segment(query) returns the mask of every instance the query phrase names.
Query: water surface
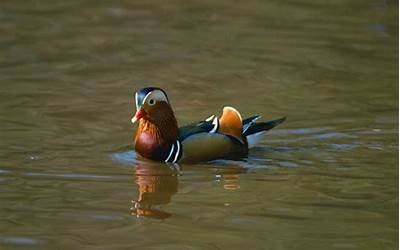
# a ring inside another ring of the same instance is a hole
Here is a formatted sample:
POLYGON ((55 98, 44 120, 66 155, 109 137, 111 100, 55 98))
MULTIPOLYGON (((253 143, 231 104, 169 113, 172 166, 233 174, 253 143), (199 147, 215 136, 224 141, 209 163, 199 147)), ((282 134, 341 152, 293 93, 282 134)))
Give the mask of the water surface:
POLYGON ((385 0, 357 1, 242 1, 163 2, 55 1, 43 0, 26 2, 8 1, 0 3, 0 129, 0 249, 13 249, 244 249, 398 249, 398 2, 385 0), (261 114, 266 120, 288 116, 288 121, 273 130, 244 161, 217 161, 205 164, 170 166, 138 160, 131 146, 135 128, 129 123, 134 111, 133 91, 147 85, 160 86, 167 91, 180 124, 205 118, 221 111, 224 105, 234 106, 245 116, 261 114))

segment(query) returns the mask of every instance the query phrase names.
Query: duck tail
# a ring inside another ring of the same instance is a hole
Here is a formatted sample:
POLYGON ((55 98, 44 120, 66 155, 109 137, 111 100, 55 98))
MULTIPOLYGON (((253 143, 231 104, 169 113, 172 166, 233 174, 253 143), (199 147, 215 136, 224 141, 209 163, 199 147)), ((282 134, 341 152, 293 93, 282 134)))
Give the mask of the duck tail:
MULTIPOLYGON (((246 125, 244 126, 245 130, 244 130, 243 134, 246 138, 248 142, 249 148, 254 147, 262 138, 265 132, 275 127, 280 124, 286 120, 286 117, 281 118, 276 120, 273 120, 265 122, 256 122, 254 121, 260 117, 255 117, 255 120, 254 118, 250 120, 249 121, 247 127, 246 125)), ((248 120, 247 118, 245 121, 248 120)))

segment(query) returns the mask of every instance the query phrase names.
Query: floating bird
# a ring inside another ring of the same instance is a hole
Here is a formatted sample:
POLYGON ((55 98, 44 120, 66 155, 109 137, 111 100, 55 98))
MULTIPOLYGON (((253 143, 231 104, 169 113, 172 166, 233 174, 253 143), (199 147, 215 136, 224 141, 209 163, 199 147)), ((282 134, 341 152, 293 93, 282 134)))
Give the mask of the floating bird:
POLYGON ((243 120, 239 112, 232 107, 224 107, 221 118, 213 115, 203 121, 193 123, 185 126, 179 127, 173 111, 166 93, 163 89, 152 87, 141 88, 135 95, 136 107, 136 113, 132 119, 132 123, 139 121, 139 126, 134 140, 135 146, 135 150, 142 156, 152 160, 169 163, 188 162, 202 162, 220 159, 240 159, 247 156, 249 148, 254 147, 257 142, 259 142, 265 132, 282 123, 286 118, 279 119, 266 122, 256 122, 261 116, 252 116, 243 120))

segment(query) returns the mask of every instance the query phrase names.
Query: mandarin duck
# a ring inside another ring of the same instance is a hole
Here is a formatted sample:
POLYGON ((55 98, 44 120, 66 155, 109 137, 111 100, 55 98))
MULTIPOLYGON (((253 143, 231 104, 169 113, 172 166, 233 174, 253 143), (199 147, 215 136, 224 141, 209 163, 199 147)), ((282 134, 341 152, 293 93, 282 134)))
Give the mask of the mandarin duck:
POLYGON ((261 138, 264 133, 283 122, 286 118, 284 117, 280 119, 264 122, 257 122, 260 116, 252 116, 243 120, 239 112, 232 107, 224 107, 223 112, 220 118, 214 115, 202 121, 179 127, 167 95, 165 91, 159 88, 153 87, 147 87, 141 89, 135 93, 136 112, 131 121, 135 123, 139 120, 139 124, 134 141, 135 150, 139 155, 152 160, 169 163, 194 162, 204 162, 219 159, 240 159, 246 157, 250 148, 254 146, 261 138))

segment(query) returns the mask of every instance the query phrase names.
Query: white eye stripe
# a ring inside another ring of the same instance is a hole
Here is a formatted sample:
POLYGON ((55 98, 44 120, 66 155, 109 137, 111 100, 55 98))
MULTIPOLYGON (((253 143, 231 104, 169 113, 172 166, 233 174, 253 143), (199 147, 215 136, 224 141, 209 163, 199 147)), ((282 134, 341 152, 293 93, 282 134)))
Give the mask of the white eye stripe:
POLYGON ((142 106, 145 102, 146 104, 146 99, 154 92, 150 92, 143 98, 143 101, 142 106))
POLYGON ((143 102, 142 104, 146 103, 147 99, 151 97, 153 99, 156 101, 164 101, 168 103, 168 102, 167 98, 163 92, 159 90, 154 90, 150 92, 143 98, 143 102))
POLYGON ((167 103, 169 103, 165 93, 159 90, 154 90, 146 94, 146 96, 142 99, 141 103, 140 101, 138 92, 135 93, 135 102, 137 111, 139 108, 146 103, 147 99, 149 99, 148 103, 149 105, 153 105, 158 101, 164 101, 167 103))

